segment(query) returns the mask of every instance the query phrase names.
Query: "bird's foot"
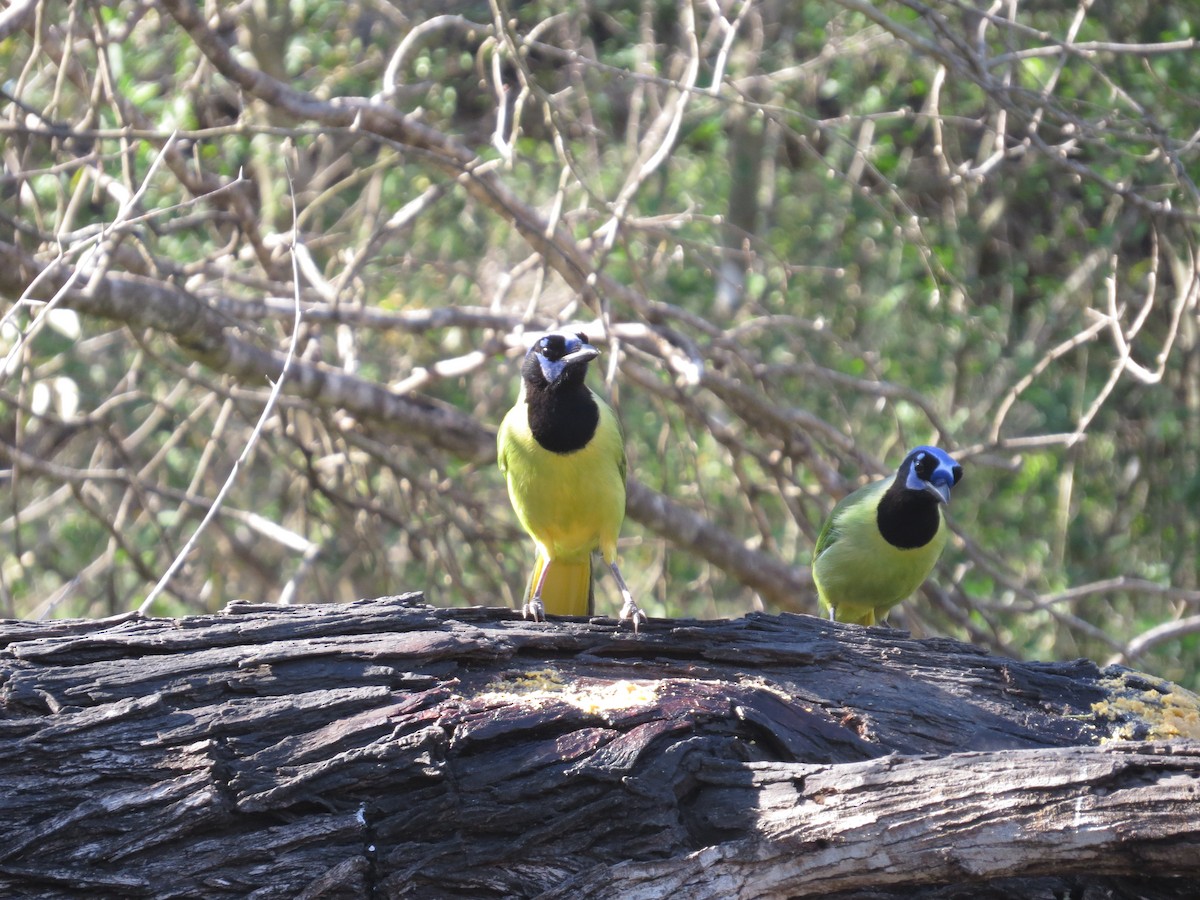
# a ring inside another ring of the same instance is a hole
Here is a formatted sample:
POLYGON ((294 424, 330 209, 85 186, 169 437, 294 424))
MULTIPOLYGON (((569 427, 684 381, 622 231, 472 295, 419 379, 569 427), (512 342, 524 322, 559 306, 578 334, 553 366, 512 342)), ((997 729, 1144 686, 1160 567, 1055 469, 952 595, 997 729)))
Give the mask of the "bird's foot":
POLYGON ((618 618, 619 622, 631 621, 636 636, 639 630, 639 625, 647 622, 647 617, 638 606, 634 600, 631 593, 614 559, 609 565, 624 601, 623 605, 618 618))
POLYGON ((540 598, 533 598, 526 602, 522 608, 522 614, 523 618, 532 618, 534 622, 545 622, 546 616, 544 605, 540 598))
POLYGON ((618 617, 619 622, 631 621, 635 634, 639 633, 639 625, 647 622, 647 617, 643 611, 637 606, 631 595, 626 594, 624 603, 618 617))

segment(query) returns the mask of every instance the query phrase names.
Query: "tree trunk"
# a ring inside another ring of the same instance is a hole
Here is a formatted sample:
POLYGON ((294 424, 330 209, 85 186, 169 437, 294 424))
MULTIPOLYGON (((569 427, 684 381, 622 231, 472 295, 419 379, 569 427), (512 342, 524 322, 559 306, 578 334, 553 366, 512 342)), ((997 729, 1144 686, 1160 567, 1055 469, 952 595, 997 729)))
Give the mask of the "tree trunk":
POLYGON ((234 604, 220 616, 1 624, 0 896, 321 897, 1195 897, 1200 869, 1200 742, 1198 698, 1174 685, 1120 668, 1098 669, 1092 662, 1024 663, 991 657, 968 645, 793 616, 755 615, 732 621, 653 621, 638 636, 606 619, 526 622, 508 609, 432 609, 413 595, 345 605, 283 607, 234 604))

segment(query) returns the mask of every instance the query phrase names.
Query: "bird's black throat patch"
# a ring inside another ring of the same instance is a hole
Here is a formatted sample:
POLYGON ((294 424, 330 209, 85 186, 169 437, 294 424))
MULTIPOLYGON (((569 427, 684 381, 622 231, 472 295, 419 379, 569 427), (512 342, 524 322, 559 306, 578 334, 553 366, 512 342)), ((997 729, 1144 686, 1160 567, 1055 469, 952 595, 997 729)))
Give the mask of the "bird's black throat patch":
POLYGON ((911 490, 905 487, 902 477, 898 476, 880 500, 876 513, 877 525, 882 536, 889 544, 900 549, 915 549, 926 545, 935 537, 941 524, 938 501, 927 492, 911 490))
POLYGON ((599 423, 600 413, 596 400, 585 384, 586 361, 570 369, 553 385, 548 384, 542 375, 535 359, 523 370, 530 431, 539 445, 550 452, 565 454, 582 449, 594 436, 599 423))
POLYGON ((551 452, 562 454, 574 452, 586 446, 595 434, 599 421, 599 408, 590 391, 582 385, 577 390, 565 391, 546 390, 527 393, 528 417, 530 430, 539 445, 551 452))

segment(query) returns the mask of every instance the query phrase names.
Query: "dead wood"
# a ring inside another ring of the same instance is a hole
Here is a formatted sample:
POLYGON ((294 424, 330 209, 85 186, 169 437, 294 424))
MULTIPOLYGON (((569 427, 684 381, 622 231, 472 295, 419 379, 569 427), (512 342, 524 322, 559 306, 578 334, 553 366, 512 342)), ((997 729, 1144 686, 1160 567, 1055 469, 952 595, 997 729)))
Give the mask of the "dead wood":
POLYGON ((968 645, 793 616, 755 615, 729 622, 655 621, 637 637, 606 619, 528 623, 506 609, 430 609, 415 595, 342 605, 291 607, 234 605, 221 615, 183 619, 0 623, 0 896, 308 897, 1193 897, 1200 872, 1200 746, 1196 697, 1172 684, 1091 662, 1025 663, 991 657, 968 645))

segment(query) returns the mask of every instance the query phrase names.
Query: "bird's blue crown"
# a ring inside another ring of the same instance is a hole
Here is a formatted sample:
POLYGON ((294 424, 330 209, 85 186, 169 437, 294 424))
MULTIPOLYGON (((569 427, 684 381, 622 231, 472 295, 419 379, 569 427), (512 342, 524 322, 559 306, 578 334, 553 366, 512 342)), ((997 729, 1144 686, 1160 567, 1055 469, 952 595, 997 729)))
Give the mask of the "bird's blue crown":
POLYGON ((961 480, 963 473, 961 465, 951 456, 943 450, 934 446, 920 446, 910 451, 901 467, 901 471, 905 473, 905 487, 910 490, 931 493, 942 503, 949 503, 951 489, 961 480))
POLYGON ((587 341, 586 335, 579 333, 556 332, 547 334, 537 340, 526 354, 536 358, 543 376, 548 384, 553 385, 557 383, 569 366, 581 362, 585 363, 599 355, 599 351, 587 341))

